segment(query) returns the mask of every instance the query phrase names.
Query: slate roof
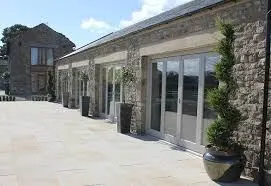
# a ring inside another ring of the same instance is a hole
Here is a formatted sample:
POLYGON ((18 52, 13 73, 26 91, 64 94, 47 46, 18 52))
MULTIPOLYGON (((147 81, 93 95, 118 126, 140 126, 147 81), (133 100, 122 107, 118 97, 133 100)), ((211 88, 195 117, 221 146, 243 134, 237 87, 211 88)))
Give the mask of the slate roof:
POLYGON ((195 13, 203 9, 209 8, 219 4, 221 4, 228 0, 195 0, 188 3, 179 6, 168 11, 162 13, 158 15, 145 20, 125 28, 107 35, 88 44, 56 60, 59 60, 76 54, 87 50, 94 47, 102 44, 128 35, 134 33, 141 31, 148 28, 162 24, 166 22, 174 20, 178 18, 190 15, 195 13))

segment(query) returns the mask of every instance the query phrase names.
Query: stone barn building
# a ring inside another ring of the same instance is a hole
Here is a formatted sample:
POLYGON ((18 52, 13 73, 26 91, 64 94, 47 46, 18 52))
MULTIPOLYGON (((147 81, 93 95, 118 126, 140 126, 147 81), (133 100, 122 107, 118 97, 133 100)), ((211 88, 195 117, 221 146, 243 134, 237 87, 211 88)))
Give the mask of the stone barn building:
MULTIPOLYGON (((252 177, 257 177, 259 165, 260 141, 263 95, 265 50, 265 24, 266 0, 239 0, 235 2, 228 0, 195 0, 151 18, 105 36, 75 51, 56 60, 57 94, 60 101, 62 92, 67 91, 70 95, 75 107, 79 107, 79 97, 85 90, 91 98, 90 109, 90 115, 106 118, 114 122, 116 121, 116 103, 123 101, 123 97, 125 93, 126 101, 134 104, 132 121, 133 125, 132 130, 137 133, 146 133, 180 146, 187 150, 200 154, 204 153, 204 147, 206 143, 206 129, 216 116, 206 103, 206 91, 211 88, 217 87, 219 83, 214 76, 214 65, 219 61, 219 56, 214 49, 220 36, 215 23, 217 17, 230 21, 235 27, 236 32, 235 53, 237 62, 233 69, 238 84, 238 88, 232 101, 242 113, 242 121, 237 136, 240 141, 247 147, 245 154, 248 160, 246 165, 245 174, 252 177), (123 90, 122 83, 115 80, 122 66, 126 66, 134 71, 137 79, 129 88, 128 92, 123 90), (81 71, 87 72, 89 76, 88 86, 84 89, 79 77, 81 71), (65 82, 63 77, 67 77, 65 82)), ((268 125, 270 130, 267 134, 266 166, 271 169, 271 122, 269 121, 268 125)))
POLYGON ((53 69, 54 65, 53 60, 73 51, 75 44, 72 42, 62 34, 55 31, 49 27, 45 24, 41 24, 32 28, 16 37, 10 44, 9 50, 10 76, 10 86, 11 94, 14 95, 30 96, 31 95, 43 95, 47 94, 46 86, 47 82, 47 72, 49 69, 53 69))

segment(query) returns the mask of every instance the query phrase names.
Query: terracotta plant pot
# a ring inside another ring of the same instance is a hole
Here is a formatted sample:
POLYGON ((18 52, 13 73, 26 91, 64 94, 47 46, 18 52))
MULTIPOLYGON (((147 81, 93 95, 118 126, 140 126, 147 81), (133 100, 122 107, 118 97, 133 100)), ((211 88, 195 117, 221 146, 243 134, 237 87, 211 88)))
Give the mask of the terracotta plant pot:
POLYGON ((206 151, 203 157, 204 166, 207 173, 211 180, 218 182, 231 182, 238 181, 240 178, 241 174, 243 171, 245 166, 246 160, 245 156, 243 154, 235 153, 229 153, 218 151, 216 151, 211 148, 206 148, 206 151))

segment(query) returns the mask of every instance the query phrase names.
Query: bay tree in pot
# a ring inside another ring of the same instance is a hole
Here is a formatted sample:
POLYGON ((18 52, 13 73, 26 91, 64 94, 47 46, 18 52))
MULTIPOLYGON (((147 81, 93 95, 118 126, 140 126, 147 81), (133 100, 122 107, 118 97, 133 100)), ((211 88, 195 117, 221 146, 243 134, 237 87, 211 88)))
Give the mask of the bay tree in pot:
POLYGON ((241 118, 240 111, 231 104, 230 99, 235 92, 236 88, 236 83, 233 77, 233 67, 235 63, 234 49, 235 33, 233 25, 219 19, 217 21, 217 25, 223 37, 219 42, 217 46, 217 51, 221 57, 220 61, 216 64, 215 68, 216 78, 219 80, 220 84, 218 88, 208 91, 207 96, 207 101, 210 107, 215 110, 218 116, 215 121, 211 124, 207 130, 207 135, 209 143, 206 148, 206 152, 203 156, 204 165, 207 173, 213 181, 224 182, 232 182, 238 180, 245 166, 246 159, 243 152, 244 148, 240 144, 234 136, 234 133, 238 128, 241 118))
POLYGON ((123 67, 121 71, 122 72, 118 74, 117 81, 118 81, 122 82, 123 86, 124 94, 123 99, 123 103, 118 103, 117 106, 117 130, 118 132, 123 134, 130 133, 131 121, 132 116, 132 112, 133 104, 128 103, 124 102, 126 101, 126 99, 125 95, 127 95, 127 91, 131 91, 129 88, 129 87, 132 83, 136 82, 136 77, 134 72, 132 68, 124 67, 123 67))
POLYGON ((89 80, 88 74, 84 71, 82 71, 80 75, 81 80, 83 83, 83 94, 80 98, 80 111, 82 116, 86 116, 86 118, 89 114, 89 108, 90 100, 90 96, 87 96, 87 83, 89 80))
POLYGON ((62 84, 63 82, 62 93, 62 101, 63 107, 68 107, 69 99, 69 94, 67 86, 68 82, 69 76, 66 72, 63 76, 62 81, 63 81, 62 84))

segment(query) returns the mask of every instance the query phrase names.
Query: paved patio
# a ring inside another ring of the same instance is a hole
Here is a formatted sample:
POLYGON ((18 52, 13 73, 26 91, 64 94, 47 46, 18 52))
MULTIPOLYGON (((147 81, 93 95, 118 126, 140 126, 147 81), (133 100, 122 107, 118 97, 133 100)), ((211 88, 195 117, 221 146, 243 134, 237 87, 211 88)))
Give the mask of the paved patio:
POLYGON ((163 142, 147 136, 138 138, 131 136, 122 135, 117 133, 115 125, 106 123, 102 120, 94 120, 80 116, 78 110, 71 110, 64 108, 60 105, 46 102, 28 102, 12 102, 0 103, 0 186, 7 186, 105 186, 181 186, 185 185, 190 186, 237 185, 254 185, 243 179, 239 183, 233 184, 218 184, 210 181, 205 172, 201 158, 183 151, 163 142))

